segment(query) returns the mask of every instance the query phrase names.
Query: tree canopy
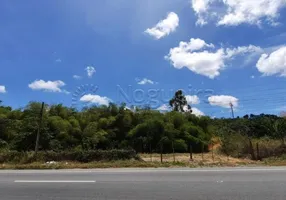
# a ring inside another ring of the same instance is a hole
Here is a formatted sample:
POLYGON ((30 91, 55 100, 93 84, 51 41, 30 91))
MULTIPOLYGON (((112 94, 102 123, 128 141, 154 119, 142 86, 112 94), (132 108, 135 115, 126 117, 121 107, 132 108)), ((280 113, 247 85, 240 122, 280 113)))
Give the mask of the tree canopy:
MULTIPOLYGON (((280 139, 283 144, 286 133, 286 119, 275 115, 248 115, 241 118, 231 119, 212 119, 206 116, 197 117, 189 112, 183 112, 182 108, 186 103, 185 98, 179 90, 170 102, 174 109, 174 111, 163 113, 155 110, 147 109, 140 109, 132 110, 126 109, 125 104, 119 105, 111 104, 107 106, 93 106, 85 108, 79 111, 73 108, 67 107, 61 104, 53 105, 46 105, 43 114, 43 121, 40 133, 39 150, 52 150, 56 151, 69 150, 120 149, 134 149, 138 152, 160 151, 163 146, 164 152, 172 152, 173 146, 177 152, 186 152, 191 144, 194 151, 198 152, 206 150, 213 136, 223 137, 232 134, 237 133, 251 138, 268 137, 280 139)), ((5 150, 30 151, 34 150, 41 106, 40 102, 30 102, 27 106, 22 109, 12 109, 11 107, 1 104, 0 109, 0 149, 5 150)))

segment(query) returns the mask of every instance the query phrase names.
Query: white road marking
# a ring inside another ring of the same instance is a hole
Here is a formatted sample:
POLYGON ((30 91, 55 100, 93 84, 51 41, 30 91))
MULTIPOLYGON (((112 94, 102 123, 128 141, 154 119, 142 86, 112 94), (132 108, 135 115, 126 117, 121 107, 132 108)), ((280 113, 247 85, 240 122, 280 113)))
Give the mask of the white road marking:
POLYGON ((95 183, 96 181, 79 180, 78 180, 15 180, 14 183, 95 183))

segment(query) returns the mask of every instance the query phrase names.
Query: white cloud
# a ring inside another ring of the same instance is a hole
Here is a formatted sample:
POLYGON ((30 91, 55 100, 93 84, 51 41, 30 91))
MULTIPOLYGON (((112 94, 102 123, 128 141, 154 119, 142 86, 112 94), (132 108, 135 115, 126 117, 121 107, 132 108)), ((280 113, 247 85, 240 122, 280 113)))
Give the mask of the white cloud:
POLYGON ((77 75, 73 75, 73 78, 77 80, 79 80, 83 77, 77 75))
POLYGON ((161 106, 157 108, 157 110, 162 111, 170 111, 171 109, 169 108, 171 107, 166 104, 165 104, 161 105, 161 106))
POLYGON ((192 107, 192 114, 193 114, 197 116, 205 116, 205 114, 200 110, 198 108, 192 107))
POLYGON ((137 107, 133 105, 129 106, 131 107, 126 106, 125 105, 124 110, 129 110, 133 112, 136 111, 137 107))
POLYGON ((167 17, 167 18, 163 20, 158 23, 153 27, 152 28, 148 28, 145 32, 146 33, 153 37, 157 39, 160 39, 170 34, 170 33, 175 31, 179 24, 179 18, 177 14, 173 12, 170 12, 167 17))
POLYGON ((275 26, 278 24, 275 20, 279 17, 279 13, 280 9, 286 5, 286 0, 192 0, 192 7, 194 11, 198 17, 197 24, 203 25, 207 23, 207 21, 214 18, 216 15, 217 25, 224 25, 235 26, 244 23, 260 25, 263 19, 271 25, 275 26), (220 5, 218 10, 218 6, 221 2, 224 6, 224 8, 220 5))
POLYGON ((208 102, 209 100, 210 105, 214 106, 218 106, 226 108, 230 108, 230 103, 232 103, 234 108, 237 108, 238 106, 239 101, 236 97, 224 95, 220 95, 216 96, 212 96, 208 97, 208 102))
POLYGON ((100 105, 109 105, 109 104, 111 101, 112 100, 106 97, 102 97, 98 95, 87 94, 87 95, 82 96, 80 99, 80 101, 85 102, 92 103, 100 105))
POLYGON ((199 50, 206 47, 213 48, 214 48, 214 45, 212 44, 208 44, 203 40, 199 38, 192 38, 191 37, 190 42, 181 42, 179 43, 179 47, 188 51, 194 51, 199 50))
POLYGON ((6 92, 6 87, 2 85, 0 85, 0 93, 6 93, 7 91, 6 92))
POLYGON ((215 46, 212 44, 208 44, 204 41, 200 39, 195 39, 191 38, 190 42, 180 42, 178 47, 171 48, 168 55, 164 58, 170 61, 173 66, 178 69, 185 67, 197 74, 203 75, 208 77, 212 79, 220 75, 220 71, 224 69, 226 60, 229 60, 235 56, 248 52, 261 51, 261 49, 252 45, 246 47, 244 46, 231 49, 229 48, 225 49, 223 48, 215 49, 215 46))
POLYGON ((204 16, 209 7, 209 5, 211 1, 212 0, 192 0, 192 7, 195 12, 198 15, 198 19, 196 23, 198 25, 203 25, 207 24, 206 20, 203 18, 205 18, 204 16))
POLYGON ((60 63, 63 61, 59 58, 55 60, 55 62, 60 63))
POLYGON ((27 86, 33 90, 41 90, 49 92, 60 92, 69 93, 65 90, 62 90, 61 87, 65 86, 65 84, 64 82, 60 80, 54 81, 53 81, 36 80, 27 86))
POLYGON ((262 53, 263 51, 263 49, 259 47, 252 45, 248 45, 250 46, 242 46, 235 48, 232 49, 228 48, 226 50, 226 56, 230 58, 235 56, 237 55, 249 53, 262 53))
POLYGON ((200 100, 198 96, 196 95, 190 96, 192 95, 187 95, 185 96, 188 103, 189 104, 199 104, 200 102, 200 100))
POLYGON ((145 78, 141 79, 143 80, 138 80, 138 84, 142 85, 149 84, 155 84, 155 82, 149 79, 145 78))
POLYGON ((268 19, 272 24, 274 19, 278 17, 280 8, 286 5, 286 1, 284 0, 224 0, 225 5, 226 4, 228 11, 226 15, 217 23, 220 25, 238 25, 242 23, 256 24, 260 24, 262 19, 264 18, 268 19))
POLYGON ((92 66, 87 66, 85 70, 87 71, 87 74, 90 79, 96 71, 94 67, 92 66))
POLYGON ((270 54, 271 55, 266 54, 262 54, 256 65, 257 69, 264 75, 268 76, 277 74, 278 75, 282 76, 286 76, 286 46, 283 46, 278 49, 270 54))

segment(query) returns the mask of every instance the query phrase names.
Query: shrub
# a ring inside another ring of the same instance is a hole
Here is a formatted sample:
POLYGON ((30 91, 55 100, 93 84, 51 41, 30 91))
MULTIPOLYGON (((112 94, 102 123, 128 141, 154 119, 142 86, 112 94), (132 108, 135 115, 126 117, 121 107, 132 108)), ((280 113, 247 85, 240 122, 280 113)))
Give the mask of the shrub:
POLYGON ((51 151, 43 152, 45 151, 38 152, 35 156, 34 152, 22 152, 12 151, 4 152, 0 153, 0 163, 29 163, 33 162, 62 161, 76 161, 85 163, 95 161, 106 161, 123 160, 127 160, 134 159, 138 160, 139 158, 134 150, 117 150, 107 150, 79 151, 67 151, 57 152, 51 151))
POLYGON ((244 157, 249 156, 250 153, 249 148, 249 142, 248 137, 237 133, 230 133, 229 135, 225 135, 221 138, 222 142, 220 150, 221 150, 221 152, 229 156, 236 157, 244 157))
POLYGON ((177 152, 181 152, 179 153, 183 152, 186 152, 188 147, 187 146, 186 142, 184 140, 180 139, 176 140, 175 139, 174 146, 174 150, 177 152))

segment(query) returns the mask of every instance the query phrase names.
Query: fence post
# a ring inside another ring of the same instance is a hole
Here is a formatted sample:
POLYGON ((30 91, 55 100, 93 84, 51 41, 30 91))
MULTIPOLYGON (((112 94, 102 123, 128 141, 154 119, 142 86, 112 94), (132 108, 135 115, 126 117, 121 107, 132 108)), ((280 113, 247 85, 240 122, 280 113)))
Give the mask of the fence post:
POLYGON ((212 149, 212 159, 214 163, 214 149, 213 146, 214 148, 213 142, 214 141, 211 141, 212 149))
POLYGON ((192 150, 192 145, 190 145, 190 161, 193 161, 192 150))
POLYGON ((257 153, 257 160, 261 160, 260 155, 259 149, 259 145, 258 141, 256 145, 257 153))
POLYGON ((163 145, 161 143, 161 164, 163 161, 163 154, 162 156, 163 152, 163 145))
POLYGON ((173 141, 172 142, 173 157, 173 161, 175 162, 175 154, 173 141))
POLYGON ((150 160, 152 163, 152 148, 151 143, 149 147, 150 151, 150 160))
POLYGON ((202 147, 201 150, 202 155, 201 153, 202 156, 202 162, 204 158, 204 146, 203 141, 201 147, 202 147))

